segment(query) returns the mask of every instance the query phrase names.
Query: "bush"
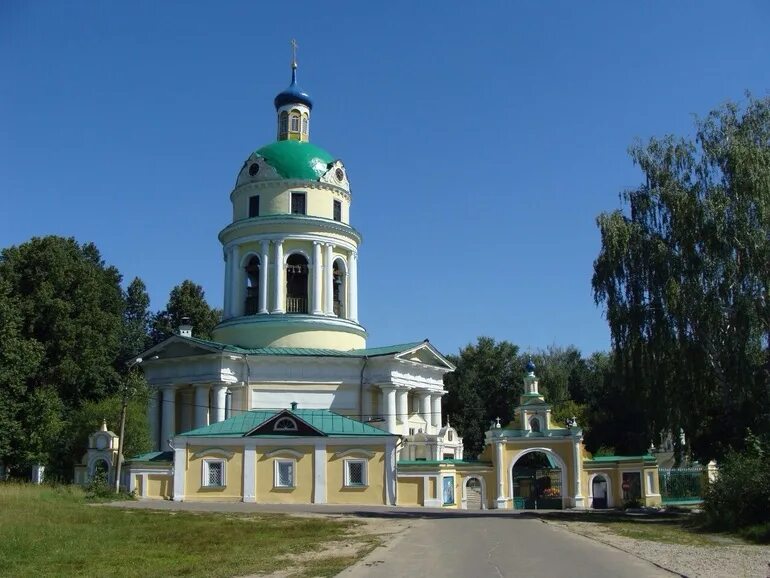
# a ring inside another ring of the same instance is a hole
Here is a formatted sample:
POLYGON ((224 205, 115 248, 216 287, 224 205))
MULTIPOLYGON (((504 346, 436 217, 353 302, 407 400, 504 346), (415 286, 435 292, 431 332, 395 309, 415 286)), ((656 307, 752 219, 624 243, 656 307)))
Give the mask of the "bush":
POLYGON ((770 521, 770 463, 766 458, 767 454, 766 447, 752 436, 748 437, 745 451, 729 453, 720 466, 717 479, 707 490, 704 501, 704 511, 708 525, 715 529, 733 531, 754 526, 759 526, 749 532, 758 536, 767 534, 767 528, 770 521))
POLYGON ((110 485, 106 474, 104 471, 97 469, 92 478, 86 487, 86 495, 87 499, 101 499, 114 496, 114 489, 110 485))

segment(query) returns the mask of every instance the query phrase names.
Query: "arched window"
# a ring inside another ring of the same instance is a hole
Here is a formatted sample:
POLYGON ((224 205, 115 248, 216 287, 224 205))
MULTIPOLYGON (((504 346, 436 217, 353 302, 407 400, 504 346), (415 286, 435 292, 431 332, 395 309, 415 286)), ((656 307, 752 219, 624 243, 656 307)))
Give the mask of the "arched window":
POLYGON ((302 118, 302 134, 307 136, 308 132, 308 119, 307 115, 303 115, 302 118))
POLYGON ((533 432, 537 433, 541 432, 540 420, 538 418, 534 417, 530 419, 530 430, 533 432))
POLYGON ((246 275, 246 292, 245 315, 253 315, 258 313, 259 301, 260 260, 257 256, 253 256, 248 262, 245 269, 246 275))
POLYGON ((345 316, 346 275, 344 269, 344 263, 338 259, 333 262, 333 310, 335 315, 341 318, 345 316))
POLYGON ((274 426, 274 431, 297 431, 297 425, 295 421, 287 417, 283 417, 276 422, 274 426))
POLYGON ((308 313, 308 263, 306 258, 300 254, 296 253, 289 256, 286 267, 286 313, 308 313))
POLYGON ((288 112, 284 111, 280 113, 279 122, 279 131, 280 135, 285 135, 288 131, 288 112))
POLYGON ((290 132, 300 132, 300 115, 298 111, 292 111, 289 118, 289 122, 290 132))

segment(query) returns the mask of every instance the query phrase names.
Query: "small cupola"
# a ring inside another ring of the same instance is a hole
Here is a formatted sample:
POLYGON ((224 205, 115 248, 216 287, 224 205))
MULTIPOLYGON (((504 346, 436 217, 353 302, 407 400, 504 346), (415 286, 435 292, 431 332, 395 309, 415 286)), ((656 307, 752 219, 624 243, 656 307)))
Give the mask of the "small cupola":
POLYGON ((292 39, 292 59, 291 66, 292 72, 291 85, 275 97, 274 102, 277 114, 278 127, 277 136, 278 140, 293 140, 303 142, 309 141, 309 130, 310 112, 312 108, 312 101, 309 95, 301 90, 297 83, 297 64, 296 53, 297 45, 296 41, 292 39))

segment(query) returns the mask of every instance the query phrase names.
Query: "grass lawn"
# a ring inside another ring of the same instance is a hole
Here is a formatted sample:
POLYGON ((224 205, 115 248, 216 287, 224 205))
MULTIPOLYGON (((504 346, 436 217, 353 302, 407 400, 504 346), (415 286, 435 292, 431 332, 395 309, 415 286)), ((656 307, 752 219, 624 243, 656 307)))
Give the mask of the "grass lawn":
POLYGON ((634 539, 676 544, 699 546, 720 546, 743 543, 742 541, 730 536, 705 532, 680 520, 674 521, 646 521, 614 522, 603 525, 616 534, 634 539))
POLYGON ((330 576, 339 572, 375 547, 380 541, 375 537, 356 531, 357 522, 275 515, 169 512, 108 508, 89 504, 80 488, 69 486, 51 487, 0 483, 0 557, 3 575, 22 576, 229 576, 290 570, 295 576, 330 576), (342 556, 315 556, 330 543, 352 544, 357 547, 342 556))

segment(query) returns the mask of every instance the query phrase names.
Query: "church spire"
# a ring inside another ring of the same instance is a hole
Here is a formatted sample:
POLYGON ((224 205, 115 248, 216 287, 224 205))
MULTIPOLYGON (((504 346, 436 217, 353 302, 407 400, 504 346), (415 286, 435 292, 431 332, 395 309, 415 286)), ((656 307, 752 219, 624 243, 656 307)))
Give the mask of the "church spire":
POLYGON ((277 113, 278 129, 278 140, 309 141, 309 134, 310 112, 312 108, 312 101, 309 95, 301 90, 297 83, 297 41, 292 38, 291 82, 290 86, 276 96, 274 102, 277 113))

